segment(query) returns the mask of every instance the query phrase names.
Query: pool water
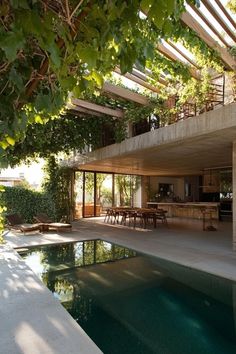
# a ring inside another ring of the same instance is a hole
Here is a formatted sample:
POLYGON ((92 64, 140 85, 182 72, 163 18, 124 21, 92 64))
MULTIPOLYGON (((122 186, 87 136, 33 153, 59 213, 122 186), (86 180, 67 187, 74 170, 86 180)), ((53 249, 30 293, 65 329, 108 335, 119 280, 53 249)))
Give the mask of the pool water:
POLYGON ((23 252, 19 252, 26 262, 60 301, 66 309, 105 354, 139 354, 164 353, 219 354, 236 353, 236 283, 163 260, 136 252, 123 247, 99 240, 56 245, 33 247, 23 252))

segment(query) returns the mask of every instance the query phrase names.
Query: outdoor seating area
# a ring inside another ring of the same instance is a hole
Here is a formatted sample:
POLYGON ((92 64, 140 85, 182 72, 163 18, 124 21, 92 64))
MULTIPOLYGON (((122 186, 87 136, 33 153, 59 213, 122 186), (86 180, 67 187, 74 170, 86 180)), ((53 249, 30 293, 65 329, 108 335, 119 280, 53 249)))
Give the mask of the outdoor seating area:
POLYGON ((57 222, 53 222, 53 220, 49 218, 46 214, 39 214, 35 217, 36 223, 33 224, 25 223, 21 215, 17 213, 12 214, 6 215, 7 224, 6 227, 10 230, 20 231, 24 233, 24 234, 28 232, 35 231, 43 232, 47 232, 51 230, 55 230, 58 232, 67 230, 71 231, 72 229, 72 225, 67 223, 57 222))
POLYGON ((133 226, 134 229, 137 226, 146 229, 147 225, 156 228, 157 226, 157 220, 160 220, 162 224, 168 225, 166 215, 167 211, 160 209, 137 208, 127 207, 114 207, 110 208, 107 208, 105 217, 104 222, 123 225, 133 226))
POLYGON ((20 231, 24 233, 34 231, 40 231, 40 224, 38 223, 33 224, 25 223, 23 219, 19 214, 15 213, 15 214, 6 215, 7 224, 6 227, 10 230, 20 231))
POLYGON ((58 231, 56 232, 60 232, 61 230, 65 231, 67 230, 71 231, 72 229, 72 225, 68 223, 60 222, 55 222, 45 214, 44 213, 40 213, 35 216, 35 220, 40 224, 41 230, 42 231, 48 231, 52 229, 58 231))

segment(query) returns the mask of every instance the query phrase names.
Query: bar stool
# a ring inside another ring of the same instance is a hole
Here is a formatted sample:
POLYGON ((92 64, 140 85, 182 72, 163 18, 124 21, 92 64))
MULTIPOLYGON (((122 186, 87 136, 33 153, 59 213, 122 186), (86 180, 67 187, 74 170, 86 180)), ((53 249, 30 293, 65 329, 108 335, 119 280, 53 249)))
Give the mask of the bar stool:
POLYGON ((213 220, 212 213, 216 211, 215 210, 214 208, 210 208, 204 207, 206 208, 201 208, 201 211, 203 215, 203 231, 214 231, 218 230, 213 226, 213 220), (207 219, 209 222, 209 223, 207 226, 206 223, 207 219), (209 216, 208 220, 207 217, 207 216, 209 216))

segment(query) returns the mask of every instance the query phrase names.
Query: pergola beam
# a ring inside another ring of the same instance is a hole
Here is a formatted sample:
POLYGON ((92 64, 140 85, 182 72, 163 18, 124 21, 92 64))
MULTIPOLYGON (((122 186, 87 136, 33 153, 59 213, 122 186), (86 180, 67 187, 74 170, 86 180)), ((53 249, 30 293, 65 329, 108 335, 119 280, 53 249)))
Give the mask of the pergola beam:
POLYGON ((236 29, 236 24, 232 17, 231 17, 229 13, 226 9, 221 2, 222 1, 216 0, 215 1, 215 2, 220 9, 224 14, 225 16, 234 28, 236 29))
POLYGON ((161 43, 159 43, 158 46, 158 50, 165 56, 170 60, 173 61, 179 61, 186 65, 189 69, 190 73, 194 78, 199 79, 200 77, 196 70, 192 67, 186 63, 178 57, 170 50, 161 43))
POLYGON ((215 28, 207 18, 197 7, 190 3, 187 4, 192 8, 192 9, 202 20, 211 30, 219 39, 227 48, 230 48, 229 44, 227 42, 224 38, 215 28))
MULTIPOLYGON (((150 77, 151 79, 149 71, 151 72, 151 70, 148 71, 147 69, 143 72, 142 72, 139 70, 135 68, 134 67, 132 74, 142 79, 142 78, 147 80, 148 77, 150 77)), ((162 78, 160 76, 157 81, 162 84, 162 85, 167 86, 168 83, 162 78)))
POLYGON ((108 82, 105 82, 102 88, 102 92, 106 92, 111 93, 115 95, 130 101, 138 103, 142 105, 147 105, 149 104, 149 100, 144 96, 135 92, 133 92, 130 90, 122 87, 116 86, 108 82))
POLYGON ((90 115, 91 117, 91 115, 101 117, 104 115, 101 113, 97 112, 87 109, 77 106, 73 105, 69 105, 68 107, 71 112, 74 111, 80 115, 82 116, 86 115, 90 115))
POLYGON ((198 69, 198 67, 196 63, 192 60, 184 53, 177 47, 177 45, 170 41, 167 41, 168 45, 169 45, 184 58, 192 65, 198 69))
MULTIPOLYGON (((160 92, 160 90, 159 88, 154 86, 148 82, 148 78, 144 75, 137 75, 135 71, 133 69, 132 73, 127 73, 123 75, 122 75, 120 70, 117 66, 114 70, 114 72, 118 73, 118 74, 123 76, 132 81, 150 90, 151 91, 158 93, 160 92)), ((166 85, 166 83, 164 84, 164 80, 160 79, 159 83, 160 82, 163 85, 166 85)))
POLYGON ((231 69, 236 70, 236 62, 234 58, 228 53, 227 49, 220 46, 204 29, 194 18, 190 13, 186 12, 181 15, 181 19, 183 23, 196 32, 199 37, 210 47, 216 50, 219 54, 222 60, 226 65, 229 69, 231 69))
POLYGON ((200 0, 207 9, 213 17, 214 17, 224 30, 231 38, 235 43, 236 41, 236 37, 235 35, 228 25, 224 20, 218 13, 215 9, 214 7, 209 0, 200 0))
POLYGON ((96 112, 108 115, 119 118, 122 118, 124 114, 122 110, 118 109, 114 109, 107 107, 103 106, 93 103, 79 99, 75 98, 72 98, 71 102, 72 102, 73 107, 70 108, 74 109, 76 107, 83 108, 90 111, 91 112, 96 112))

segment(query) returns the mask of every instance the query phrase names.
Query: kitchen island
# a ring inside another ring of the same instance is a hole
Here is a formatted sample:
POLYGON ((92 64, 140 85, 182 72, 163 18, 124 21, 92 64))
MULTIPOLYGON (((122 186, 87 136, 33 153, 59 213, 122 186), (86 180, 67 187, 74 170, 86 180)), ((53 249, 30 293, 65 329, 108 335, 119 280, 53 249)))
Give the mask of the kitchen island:
POLYGON ((207 211, 210 211, 209 217, 213 219, 219 219, 219 209, 220 203, 212 202, 166 202, 168 203, 162 202, 147 202, 148 207, 151 208, 157 208, 162 209, 167 211, 167 217, 182 217, 187 218, 202 219, 203 217, 203 213, 207 211))

